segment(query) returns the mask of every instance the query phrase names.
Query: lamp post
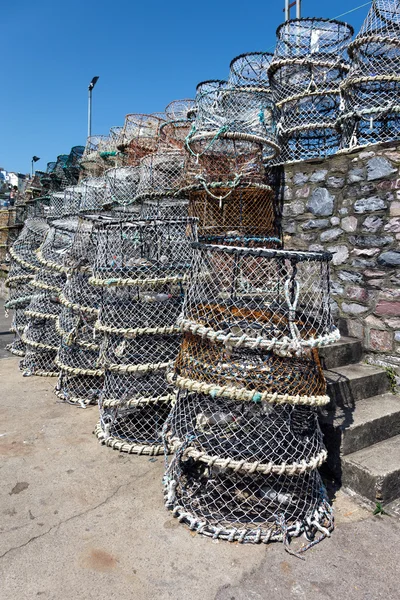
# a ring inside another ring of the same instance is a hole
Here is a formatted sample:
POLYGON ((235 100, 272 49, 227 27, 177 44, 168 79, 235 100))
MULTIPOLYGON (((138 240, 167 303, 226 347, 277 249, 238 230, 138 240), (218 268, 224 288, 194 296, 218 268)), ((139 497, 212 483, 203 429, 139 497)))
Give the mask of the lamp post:
POLYGON ((91 81, 88 87, 88 137, 92 136, 91 135, 92 110, 92 91, 97 82, 99 78, 98 76, 95 76, 91 81))
POLYGON ((40 160, 40 158, 36 156, 34 156, 32 157, 31 166, 31 175, 33 178, 34 163, 35 163, 40 160))

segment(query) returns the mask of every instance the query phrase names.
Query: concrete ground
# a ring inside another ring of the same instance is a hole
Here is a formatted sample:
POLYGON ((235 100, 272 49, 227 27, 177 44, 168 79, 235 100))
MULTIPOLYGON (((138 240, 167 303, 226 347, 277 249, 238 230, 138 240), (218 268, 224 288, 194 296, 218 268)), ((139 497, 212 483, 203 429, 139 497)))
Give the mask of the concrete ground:
POLYGON ((335 501, 336 529, 331 537, 307 552, 303 561, 286 553, 281 543, 264 546, 242 545, 210 540, 192 533, 164 509, 161 488, 163 458, 128 456, 99 445, 92 433, 97 417, 96 406, 84 410, 58 402, 52 391, 55 381, 39 377, 23 378, 19 371, 17 358, 0 359, 0 600, 44 598, 54 600, 212 600, 278 600, 283 599, 318 600, 338 598, 370 600, 399 598, 398 568, 400 525, 394 517, 376 516, 340 491, 335 501))

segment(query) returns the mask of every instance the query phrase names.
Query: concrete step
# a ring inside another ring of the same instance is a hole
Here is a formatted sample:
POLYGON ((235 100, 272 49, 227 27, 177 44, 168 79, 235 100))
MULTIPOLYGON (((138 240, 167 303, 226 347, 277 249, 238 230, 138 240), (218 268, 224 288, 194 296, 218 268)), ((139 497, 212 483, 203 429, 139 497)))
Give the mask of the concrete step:
POLYGON ((341 457, 358 451, 379 442, 400 434, 400 397, 388 393, 358 401, 353 408, 347 409, 338 408, 334 411, 325 411, 320 416, 320 423, 328 453, 328 467, 337 479, 341 480, 341 457))
POLYGON ((342 457, 342 484, 347 487, 372 501, 379 501, 385 504, 391 502, 400 496, 400 435, 396 436, 342 457))
POLYGON ((385 393, 389 388, 389 381, 385 372, 382 368, 369 365, 359 364, 338 367, 325 371, 325 375, 328 386, 327 392, 331 399, 331 403, 327 410, 333 410, 339 407, 349 409, 354 406, 357 401, 361 400, 385 393))
POLYGON ((363 351, 361 341, 355 338, 347 337, 343 337, 337 342, 329 346, 325 347, 319 349, 319 355, 324 369, 333 369, 342 366, 357 363, 361 360, 363 351))

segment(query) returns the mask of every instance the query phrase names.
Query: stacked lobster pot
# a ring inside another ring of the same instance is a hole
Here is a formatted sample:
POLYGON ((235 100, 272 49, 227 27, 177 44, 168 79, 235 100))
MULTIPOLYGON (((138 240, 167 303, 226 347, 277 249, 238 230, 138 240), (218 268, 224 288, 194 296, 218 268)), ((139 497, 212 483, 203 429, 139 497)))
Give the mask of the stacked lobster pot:
POLYGON ((124 164, 128 166, 138 166, 141 159, 156 150, 158 143, 160 126, 163 121, 159 116, 142 114, 127 114, 125 120, 124 125, 117 143, 117 148, 124 156, 124 164))
POLYGON ((333 519, 318 469, 327 457, 317 419, 317 407, 327 405, 326 384, 316 348, 339 339, 332 321, 329 299, 329 254, 197 243, 195 247, 193 270, 180 321, 185 336, 173 371, 167 378, 179 388, 178 398, 165 428, 165 440, 176 452, 165 475, 166 506, 194 531, 215 538, 251 543, 281 541, 288 545, 291 538, 304 533, 312 546, 316 541, 316 535, 329 536, 333 526, 333 519))
POLYGON ((350 66, 344 59, 344 54, 353 34, 352 27, 340 21, 317 18, 303 18, 286 21, 277 30, 277 46, 269 68, 270 83, 274 100, 279 113, 277 126, 281 148, 281 153, 275 163, 281 163, 326 157, 336 152, 340 144, 340 135, 336 128, 336 123, 341 106, 340 87, 348 72, 350 66))
POLYGON ((95 253, 96 239, 96 230, 95 223, 98 218, 101 222, 101 217, 94 217, 81 216, 78 220, 76 232, 73 242, 68 251, 64 256, 62 270, 66 275, 66 281, 60 296, 61 309, 56 324, 57 330, 60 337, 60 343, 56 360, 60 373, 56 389, 56 395, 62 400, 83 408, 97 402, 102 386, 102 370, 98 367, 99 343, 94 334, 94 325, 97 320, 100 294, 99 290, 89 285, 95 253))
POLYGON ((183 218, 187 216, 188 208, 188 193, 185 189, 185 165, 186 159, 185 140, 190 131, 192 122, 190 116, 194 106, 194 101, 189 99, 171 101, 165 109, 165 121, 160 124, 160 136, 157 151, 140 160, 140 180, 137 192, 136 200, 141 202, 142 206, 141 214, 142 218, 158 218, 165 219, 183 218))
POLYGON ((15 339, 7 348, 9 351, 18 356, 24 356, 26 348, 23 339, 23 334, 27 321, 25 314, 25 310, 29 305, 35 290, 32 284, 35 274, 40 268, 40 264, 36 257, 35 252, 43 241, 48 230, 48 226, 43 219, 27 219, 23 228, 20 234, 9 251, 10 257, 10 270, 6 281, 6 285, 9 289, 9 297, 5 304, 6 312, 10 309, 14 311, 11 331, 15 333, 15 339))
POLYGON ((166 371, 171 368, 178 351, 181 337, 176 322, 182 307, 184 291, 191 263, 191 240, 195 239, 195 225, 188 218, 169 220, 129 220, 98 224, 97 239, 97 249, 93 276, 90 281, 94 288, 101 291, 100 311, 96 329, 103 337, 100 355, 100 364, 104 370, 104 387, 99 401, 100 421, 95 431, 99 441, 111 447, 125 452, 151 455, 163 453, 162 429, 170 409, 175 390, 166 380, 166 371))
POLYGON ((36 271, 35 276, 32 282, 35 292, 25 312, 27 323, 23 335, 23 340, 27 348, 25 356, 20 366, 26 376, 34 375, 45 376, 58 376, 58 371, 55 361, 59 345, 59 336, 56 326, 57 318, 61 310, 60 294, 65 282, 65 276, 62 272, 63 257, 71 246, 76 228, 76 219, 56 220, 50 226, 43 242, 36 252, 37 259, 40 266, 36 271))
POLYGON ((165 503, 175 516, 195 531, 210 537, 234 541, 254 543, 281 540, 288 547, 291 538, 304 533, 312 544, 331 533, 333 520, 318 469, 327 456, 317 418, 317 408, 329 402, 317 348, 338 339, 338 330, 333 326, 329 300, 329 253, 296 252, 282 249, 276 197, 266 182, 264 167, 278 152, 274 126, 274 112, 265 75, 271 56, 255 53, 232 60, 229 84, 213 81, 198 85, 193 126, 187 140, 187 148, 194 161, 188 161, 188 172, 198 183, 191 183, 189 194, 189 213, 199 217, 199 242, 192 244, 194 257, 182 314, 178 321, 184 336, 174 368, 167 376, 167 381, 177 387, 177 397, 163 431, 165 447, 175 451, 165 474, 165 503))
POLYGON ((193 113, 195 117, 186 141, 186 178, 189 201, 189 215, 199 219, 199 238, 210 243, 228 243, 248 245, 275 245, 281 243, 277 233, 273 190, 266 180, 264 162, 273 158, 280 151, 276 142, 274 109, 267 85, 254 85, 232 75, 229 82, 215 80, 203 82, 198 85, 193 113))
POLYGON ((400 132, 400 48, 399 39, 400 17, 400 4, 395 0, 374 0, 360 31, 348 47, 351 64, 349 75, 341 85, 343 104, 343 111, 337 122, 338 128, 342 135, 342 148, 345 149, 398 139, 400 132))

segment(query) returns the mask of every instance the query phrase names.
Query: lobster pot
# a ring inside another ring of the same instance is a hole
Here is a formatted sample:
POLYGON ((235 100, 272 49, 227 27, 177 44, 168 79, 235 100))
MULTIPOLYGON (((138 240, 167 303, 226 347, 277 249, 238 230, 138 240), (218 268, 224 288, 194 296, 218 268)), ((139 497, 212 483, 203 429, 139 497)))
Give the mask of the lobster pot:
POLYGON ((248 145, 245 149, 242 141, 240 149, 236 140, 219 137, 214 140, 211 145, 205 142, 200 141, 206 151, 197 154, 190 151, 186 152, 185 171, 185 180, 189 190, 192 186, 209 184, 231 187, 240 184, 245 185, 265 183, 266 171, 265 165, 269 158, 268 152, 263 156, 263 146, 248 145))
POLYGON ((330 293, 329 264, 332 254, 323 252, 303 252, 258 248, 230 247, 196 243, 192 245, 198 250, 194 255, 191 284, 185 298, 184 311, 181 323, 183 330, 233 345, 237 343, 244 348, 265 348, 283 356, 295 354, 299 350, 321 346, 338 340, 340 335, 333 323, 330 305, 330 293))
POLYGON ((268 157, 272 158, 280 151, 276 140, 275 113, 269 92, 262 88, 232 86, 228 82, 207 82, 197 85, 196 103, 196 116, 191 131, 186 140, 186 145, 190 153, 195 154, 197 161, 202 156, 210 151, 215 152, 214 143, 220 139, 229 140, 227 147, 230 157, 239 154, 248 155, 258 151, 261 146, 268 157))
POLYGON ((160 130, 160 147, 164 149, 184 149, 186 138, 190 132, 192 121, 192 117, 195 104, 194 100, 186 99, 181 100, 175 100, 169 103, 165 110, 165 122, 161 123, 160 130))
POLYGON ((229 187, 225 185, 199 185, 189 192, 189 216, 198 218, 198 228, 199 238, 207 243, 252 246, 277 247, 281 246, 281 234, 274 193, 269 185, 260 185, 229 187))
POLYGON ((290 20, 284 23, 277 30, 278 39, 276 49, 268 71, 273 99, 279 114, 277 129, 282 150, 280 156, 275 159, 274 164, 318 157, 326 157, 339 149, 340 137, 335 127, 341 106, 340 87, 348 72, 349 67, 343 56, 346 48, 352 37, 353 29, 345 23, 333 20, 306 18, 290 20))
POLYGON ((255 52, 253 53, 245 53, 238 56, 233 59, 230 64, 230 70, 228 82, 231 86, 252 90, 260 89, 268 91, 270 87, 268 76, 268 69, 272 59, 273 54, 266 52, 255 52))
POLYGON ((94 326, 97 319, 100 299, 100 290, 89 285, 89 279, 96 246, 96 219, 80 218, 78 224, 73 244, 64 259, 64 267, 67 277, 66 281, 60 296, 60 301, 62 306, 56 326, 60 339, 60 345, 56 361, 60 374, 56 389, 56 394, 60 399, 80 407, 84 407, 97 402, 102 386, 102 370, 98 367, 99 347, 100 340, 95 338, 94 326))
POLYGON ((143 158, 140 162, 140 177, 137 192, 136 199, 140 200, 145 198, 162 197, 174 194, 178 194, 180 190, 184 185, 184 176, 185 154, 183 150, 178 150, 158 151, 143 158))
POLYGON ((351 61, 349 76, 340 86, 343 99, 343 110, 337 121, 338 128, 342 135, 342 148, 349 148, 398 139, 400 131, 400 80, 399 76, 400 60, 399 34, 400 18, 400 8, 396 0, 374 0, 367 16, 359 32, 353 41, 349 44, 348 51, 351 61))
POLYGON ((108 136, 99 135, 88 136, 86 144, 80 163, 81 168, 92 177, 99 177, 104 173, 105 163, 99 154, 107 147, 108 141, 108 136))
POLYGON ((279 541, 289 545, 291 538, 304 534, 310 543, 301 549, 301 553, 324 537, 329 536, 333 528, 333 517, 320 476, 317 470, 294 477, 284 474, 264 474, 258 471, 250 475, 246 472, 212 466, 195 461, 183 451, 178 451, 173 457, 165 477, 165 504, 179 521, 188 525, 191 530, 211 538, 244 543, 264 543, 279 541))
POLYGON ((41 197, 37 197, 32 199, 28 199, 25 204, 26 208, 26 218, 28 219, 47 218, 48 210, 49 210, 50 196, 45 196, 41 197))
POLYGON ((41 265, 41 269, 37 270, 32 284, 37 288, 59 293, 65 284, 66 277, 63 271, 63 265, 64 259, 67 253, 72 246, 77 226, 77 218, 58 220, 53 222, 49 230, 43 243, 37 251, 37 257, 41 265))
POLYGON ((63 207, 64 199, 64 191, 60 191, 58 192, 52 192, 50 195, 50 199, 49 208, 47 214, 48 218, 51 219, 60 218, 64 211, 63 207))
POLYGON ((103 177, 90 177, 82 180, 82 184, 83 190, 81 203, 79 209, 81 213, 89 212, 99 212, 103 210, 106 196, 106 179, 103 177))
POLYGON ((176 451, 165 473, 165 498, 167 507, 193 530, 211 537, 251 543, 279 540, 289 545, 290 538, 305 533, 313 545, 317 533, 328 536, 333 527, 332 516, 317 469, 325 461, 327 456, 317 418, 317 407, 329 404, 323 373, 315 347, 338 339, 329 312, 329 255, 322 253, 300 253, 273 249, 218 246, 194 243, 195 254, 192 275, 179 322, 185 333, 174 369, 167 376, 168 383, 174 383, 178 391, 177 398, 163 431, 165 447, 176 451), (206 301, 197 304, 200 296, 206 301))
POLYGON ((154 115, 136 114, 128 114, 125 119, 124 126, 121 137, 117 146, 119 151, 124 153, 126 162, 130 166, 137 166, 142 158, 148 154, 155 151, 157 146, 160 126, 163 120, 154 115))
POLYGON ((12 330, 15 334, 15 339, 8 348, 12 352, 18 355, 22 356, 24 351, 24 344, 21 339, 22 331, 25 324, 25 318, 21 319, 24 309, 28 306, 35 291, 35 289, 32 284, 35 274, 40 268, 40 264, 36 256, 35 252, 42 242, 48 230, 48 226, 44 220, 40 219, 27 219, 24 226, 17 239, 14 243, 9 252, 11 257, 9 274, 4 285, 9 288, 9 294, 5 304, 5 310, 12 309, 19 313, 14 315, 12 330))
POLYGON ((95 430, 100 442, 117 449, 133 453, 158 454, 163 452, 161 433, 174 393, 173 386, 166 381, 166 370, 171 369, 180 345, 180 332, 176 324, 182 305, 185 287, 190 267, 191 251, 190 241, 195 238, 195 223, 188 219, 172 221, 141 221, 105 224, 99 227, 94 274, 90 281, 94 287, 101 289, 101 303, 96 329, 103 337, 101 353, 101 365, 104 369, 104 385, 99 404, 100 410, 100 422, 95 430))
POLYGON ((134 202, 139 181, 139 167, 118 167, 107 170, 105 173, 106 188, 105 193, 105 204, 112 207, 115 210, 120 210, 130 207, 134 202))
POLYGON ((62 216, 65 217, 73 216, 78 214, 81 203, 84 190, 84 186, 80 185, 77 185, 68 187, 64 190, 64 198, 62 212, 62 216))
POLYGON ((27 319, 27 324, 21 337, 26 347, 25 355, 20 364, 20 368, 23 372, 24 376, 57 376, 57 369, 55 360, 59 343, 59 339, 55 325, 56 320, 60 307, 57 296, 53 293, 49 291, 44 291, 33 296, 30 303, 25 312, 27 319))

